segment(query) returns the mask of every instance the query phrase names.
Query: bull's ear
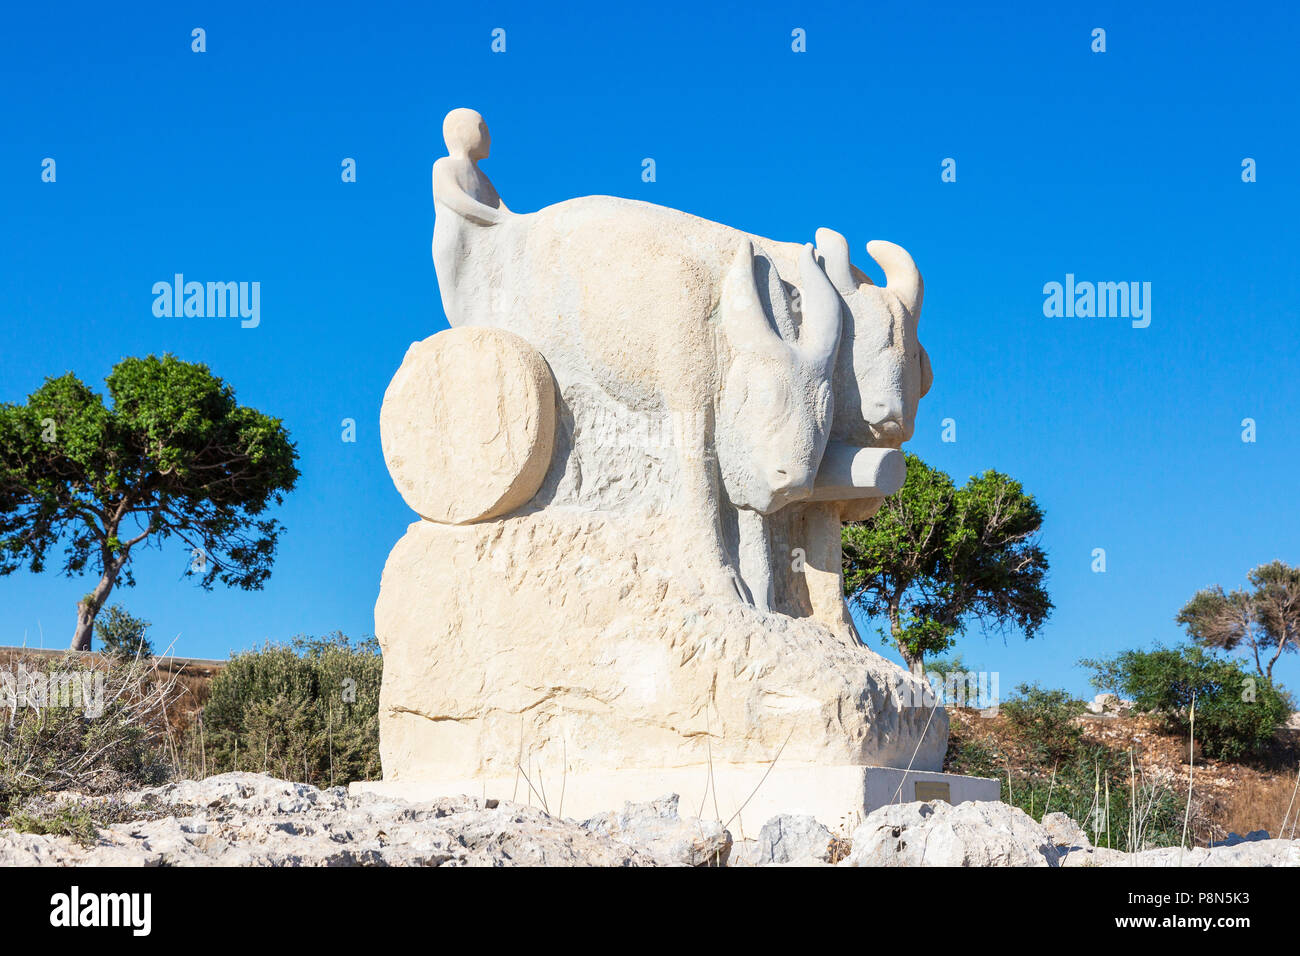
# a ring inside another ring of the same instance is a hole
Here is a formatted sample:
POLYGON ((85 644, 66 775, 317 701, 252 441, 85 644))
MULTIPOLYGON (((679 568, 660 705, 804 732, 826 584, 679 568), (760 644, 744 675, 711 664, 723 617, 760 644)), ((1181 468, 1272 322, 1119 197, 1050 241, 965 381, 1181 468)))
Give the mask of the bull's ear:
POLYGON ((745 238, 740 244, 724 281, 720 304, 721 324, 733 349, 749 351, 766 351, 788 361, 789 353, 781 339, 769 322, 756 286, 754 274, 754 253, 752 243, 745 238))
POLYGON ((930 358, 926 349, 922 345, 920 348, 920 371, 921 375, 920 390, 919 397, 924 397, 932 387, 933 381, 933 375, 930 358))
POLYGON ((851 269, 848 242, 840 233, 825 227, 816 230, 815 237, 817 255, 827 276, 841 294, 847 294, 856 290, 858 283, 854 280, 851 269))

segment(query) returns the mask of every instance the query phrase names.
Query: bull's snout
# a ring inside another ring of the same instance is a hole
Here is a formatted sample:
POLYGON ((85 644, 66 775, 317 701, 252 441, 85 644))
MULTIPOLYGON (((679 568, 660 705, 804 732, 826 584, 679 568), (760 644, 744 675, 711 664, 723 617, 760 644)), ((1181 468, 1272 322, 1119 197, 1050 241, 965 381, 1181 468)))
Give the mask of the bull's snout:
POLYGON ((910 438, 904 423, 907 417, 900 396, 891 396, 887 399, 873 401, 865 404, 862 410, 865 423, 876 442, 883 444, 891 444, 901 442, 910 438))
POLYGON ((810 468, 774 468, 768 476, 767 482, 770 493, 770 506, 765 510, 769 513, 793 502, 805 499, 811 495, 816 475, 815 469, 810 468))

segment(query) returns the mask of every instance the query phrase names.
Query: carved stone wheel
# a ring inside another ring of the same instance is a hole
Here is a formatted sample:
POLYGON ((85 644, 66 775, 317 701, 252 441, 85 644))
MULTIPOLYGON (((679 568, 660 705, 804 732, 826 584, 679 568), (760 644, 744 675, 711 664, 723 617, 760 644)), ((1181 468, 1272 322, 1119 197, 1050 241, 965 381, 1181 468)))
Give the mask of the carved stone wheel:
POLYGON ((550 465, 556 424, 556 396, 551 372, 542 356, 528 342, 513 333, 485 327, 457 327, 412 344, 386 392, 380 416, 381 445, 391 477, 407 504, 425 519, 446 524, 465 524, 501 516, 527 503, 538 490, 550 465))

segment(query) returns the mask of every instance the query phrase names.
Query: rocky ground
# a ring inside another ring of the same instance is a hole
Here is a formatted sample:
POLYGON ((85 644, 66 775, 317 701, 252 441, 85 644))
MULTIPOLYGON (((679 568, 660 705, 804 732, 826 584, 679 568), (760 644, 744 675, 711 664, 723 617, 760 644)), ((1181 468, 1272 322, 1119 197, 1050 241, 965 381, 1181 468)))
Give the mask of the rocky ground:
MULTIPOLYGON (((863 866, 1300 866, 1300 840, 1265 840, 1209 849, 1162 849, 1133 854, 1091 847, 1081 830, 1061 814, 1050 814, 1043 826, 1015 807, 993 803, 957 805, 916 803, 890 806, 870 814, 847 840, 808 817, 780 815, 763 826, 757 839, 736 842, 720 822, 681 817, 675 795, 582 821, 553 818, 535 807, 456 796, 429 803, 409 803, 372 794, 350 795, 343 787, 325 790, 251 773, 229 773, 198 781, 184 781, 109 799, 75 798, 77 808, 106 823, 76 837, 19 832, 9 827, 0 828, 0 866, 49 865, 410 866, 697 866, 820 865, 863 866)), ((54 816, 69 806, 52 804, 41 812, 54 816)))

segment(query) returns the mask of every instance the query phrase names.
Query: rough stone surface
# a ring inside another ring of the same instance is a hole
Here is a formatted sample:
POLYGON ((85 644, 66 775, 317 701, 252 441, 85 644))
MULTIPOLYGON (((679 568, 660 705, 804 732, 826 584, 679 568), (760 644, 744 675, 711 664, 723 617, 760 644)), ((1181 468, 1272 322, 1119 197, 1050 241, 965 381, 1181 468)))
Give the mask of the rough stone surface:
POLYGON ((699 819, 683 819, 678 814, 678 795, 672 794, 644 804, 627 804, 622 811, 602 814, 586 821, 581 825, 589 832, 646 850, 660 860, 692 866, 717 866, 726 865, 732 844, 731 834, 718 822, 699 819))
POLYGON ((840 866, 1057 866, 1061 855, 1046 830, 1018 808, 1000 803, 967 802, 952 806, 942 802, 889 805, 870 814, 852 835, 852 851, 840 866))
POLYGON ((1091 847, 1091 842, 1083 828, 1072 818, 1061 812, 1054 812, 1044 815, 1042 825, 1055 845, 1059 847, 1071 847, 1084 848, 1091 847))
POLYGON ((65 837, 29 835, 0 829, 0 865, 249 866, 458 866, 579 865, 614 866, 670 865, 676 862, 568 821, 555 819, 537 809, 505 803, 490 807, 471 797, 451 797, 422 805, 349 794, 342 788, 326 790, 251 773, 232 773, 145 790, 131 797, 144 803, 177 808, 177 815, 101 828, 97 845, 84 847, 65 837))
POLYGON ((830 863, 835 840, 831 831, 810 816, 784 814, 767 821, 760 830, 758 855, 761 863, 830 863))
POLYGON ((1245 842, 1232 846, 1151 849, 1132 854, 1103 848, 1087 848, 1066 853, 1061 862, 1061 866, 1179 867, 1263 867, 1300 866, 1300 840, 1265 840, 1245 842))
MULTIPOLYGON (((719 822, 680 816, 675 794, 594 817, 584 823, 552 817, 537 808, 464 796, 417 802, 349 794, 342 788, 323 790, 254 773, 229 773, 199 781, 185 781, 111 798, 140 810, 140 819, 102 827, 94 844, 84 847, 69 837, 24 834, 0 827, 0 866, 701 866, 825 866, 820 850, 827 833, 815 820, 784 815, 769 821, 759 839, 736 842, 719 822)), ((1017 808, 997 803, 935 803, 893 805, 871 813, 852 835, 852 851, 840 866, 1300 866, 1300 840, 1247 840, 1231 846, 1156 849, 1134 854, 1086 846, 1060 847, 1055 841, 1060 825, 1040 826, 1017 808)))
POLYGON ((1103 693, 1097 695, 1085 705, 1089 713, 1098 716, 1112 717, 1125 715, 1131 712, 1133 708, 1133 702, 1119 697, 1112 693, 1103 693))
POLYGON ((926 688, 895 665, 817 621, 764 612, 747 604, 706 601, 680 561, 681 549, 690 547, 661 524, 627 525, 603 515, 544 511, 504 521, 460 526, 415 522, 388 558, 375 617, 385 665, 381 697, 381 750, 386 780, 463 780, 515 774, 519 764, 540 768, 547 787, 559 786, 566 772, 699 766, 704 777, 709 763, 768 764, 780 753, 782 763, 939 767, 946 747, 947 713, 916 705, 926 688))
POLYGON ((1118 866, 1122 867, 1213 866, 1300 866, 1300 840, 1267 840, 1213 848, 1162 848, 1133 853, 1094 847, 1060 819, 1051 819, 1045 827, 1016 807, 1000 803, 965 803, 953 806, 938 802, 895 805, 872 812, 853 834, 852 852, 840 866, 1118 866))
POLYGON ((745 839, 733 843, 728 860, 728 867, 753 867, 764 865, 760 842, 755 839, 745 839))

